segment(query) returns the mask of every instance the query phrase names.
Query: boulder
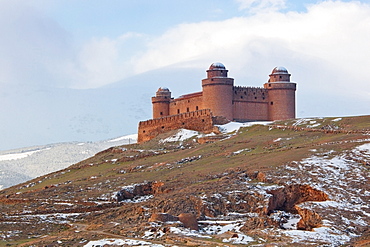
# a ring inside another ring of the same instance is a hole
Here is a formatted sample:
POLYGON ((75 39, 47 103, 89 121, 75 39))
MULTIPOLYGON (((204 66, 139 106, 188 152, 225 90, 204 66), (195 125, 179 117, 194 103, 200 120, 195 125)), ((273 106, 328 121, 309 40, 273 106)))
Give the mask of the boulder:
POLYGON ((198 231, 199 229, 197 220, 195 215, 190 213, 183 213, 178 216, 178 217, 181 223, 187 228, 198 231))
POLYGON ((166 213, 153 213, 150 218, 149 221, 149 222, 153 222, 157 221, 162 222, 175 221, 179 221, 179 217, 174 216, 166 213))

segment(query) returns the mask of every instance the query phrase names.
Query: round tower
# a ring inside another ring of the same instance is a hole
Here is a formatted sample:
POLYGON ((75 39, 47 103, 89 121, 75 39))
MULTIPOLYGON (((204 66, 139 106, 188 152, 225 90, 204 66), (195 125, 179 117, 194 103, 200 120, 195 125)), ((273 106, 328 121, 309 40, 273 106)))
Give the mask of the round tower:
POLYGON ((153 113, 153 119, 155 118, 159 118, 170 115, 169 114, 169 108, 171 97, 171 93, 168 88, 162 88, 162 87, 157 90, 156 95, 155 97, 152 97, 153 113))
POLYGON ((268 82, 264 84, 264 88, 268 90, 268 110, 269 120, 283 120, 288 119, 295 118, 295 99, 296 83, 290 82, 290 78, 291 74, 289 74, 286 68, 282 67, 275 67, 272 72, 269 76, 268 82))
POLYGON ((202 93, 203 109, 210 109, 214 116, 221 116, 225 117, 230 120, 233 120, 233 108, 232 104, 233 98, 233 91, 234 79, 226 77, 228 71, 222 63, 213 63, 206 72, 207 72, 207 78, 202 80, 202 93))

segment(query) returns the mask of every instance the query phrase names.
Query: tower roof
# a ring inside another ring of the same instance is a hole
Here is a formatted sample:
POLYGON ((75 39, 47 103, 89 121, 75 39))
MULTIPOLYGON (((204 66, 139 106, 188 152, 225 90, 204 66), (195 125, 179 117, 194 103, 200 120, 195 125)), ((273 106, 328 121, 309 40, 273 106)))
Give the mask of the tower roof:
POLYGON ((159 92, 169 92, 169 89, 165 87, 161 87, 156 91, 159 92))
POLYGON ((209 68, 209 70, 224 70, 226 69, 224 65, 223 64, 219 62, 215 62, 214 64, 213 62, 209 68))
POLYGON ((286 68, 281 66, 277 66, 279 67, 276 67, 273 69, 271 74, 273 75, 274 74, 289 74, 286 68))

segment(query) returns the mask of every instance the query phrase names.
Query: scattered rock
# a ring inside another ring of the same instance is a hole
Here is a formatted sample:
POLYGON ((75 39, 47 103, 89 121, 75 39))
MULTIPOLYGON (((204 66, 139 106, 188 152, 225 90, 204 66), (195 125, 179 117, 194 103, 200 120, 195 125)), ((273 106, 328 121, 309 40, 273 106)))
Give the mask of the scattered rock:
POLYGON ((190 213, 183 213, 178 216, 178 217, 181 223, 182 222, 186 228, 190 228, 189 229, 198 231, 199 229, 197 220, 195 215, 190 213))
POLYGON ((174 216, 166 213, 153 213, 150 218, 149 221, 149 222, 153 222, 157 221, 162 222, 175 221, 179 221, 179 217, 174 216))
POLYGON ((315 212, 308 209, 297 207, 299 206, 295 206, 295 208, 298 212, 298 213, 301 217, 300 221, 297 224, 297 229, 300 230, 311 230, 314 228, 321 226, 322 222, 322 219, 320 215, 315 212))

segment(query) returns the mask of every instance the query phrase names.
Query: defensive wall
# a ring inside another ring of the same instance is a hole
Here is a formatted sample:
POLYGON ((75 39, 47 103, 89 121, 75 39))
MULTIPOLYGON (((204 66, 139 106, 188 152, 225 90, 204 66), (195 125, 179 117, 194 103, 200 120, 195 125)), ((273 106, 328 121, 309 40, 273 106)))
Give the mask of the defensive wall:
POLYGON ((234 121, 248 121, 265 120, 269 119, 268 94, 268 90, 260 87, 251 87, 233 86, 233 117, 234 121))
POLYGON ((212 117, 212 113, 209 109, 201 110, 183 113, 149 120, 140 122, 138 130, 138 141, 139 143, 151 140, 160 134, 173 130, 179 129, 183 128, 207 133, 208 132, 212 132, 214 128, 214 122, 212 117))
POLYGON ((174 115, 188 112, 197 111, 203 109, 202 98, 202 92, 196 92, 198 93, 194 93, 181 96, 178 98, 171 100, 170 104, 169 105, 169 115, 174 115))

